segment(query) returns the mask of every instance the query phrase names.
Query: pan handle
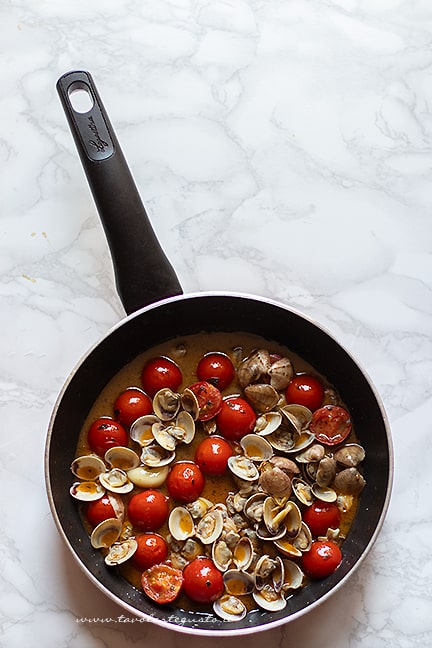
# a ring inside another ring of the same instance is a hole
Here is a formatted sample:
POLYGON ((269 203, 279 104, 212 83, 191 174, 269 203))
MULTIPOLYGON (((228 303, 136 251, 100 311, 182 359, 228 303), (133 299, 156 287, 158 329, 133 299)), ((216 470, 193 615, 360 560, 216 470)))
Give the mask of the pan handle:
POLYGON ((133 179, 91 75, 85 71, 72 71, 63 75, 57 82, 57 89, 88 181, 105 231, 113 262, 117 291, 127 313, 132 313, 142 307, 167 297, 182 294, 182 288, 174 271, 156 237, 133 179), (81 112, 74 107, 70 95, 79 90, 87 94, 87 102, 92 105, 81 112))

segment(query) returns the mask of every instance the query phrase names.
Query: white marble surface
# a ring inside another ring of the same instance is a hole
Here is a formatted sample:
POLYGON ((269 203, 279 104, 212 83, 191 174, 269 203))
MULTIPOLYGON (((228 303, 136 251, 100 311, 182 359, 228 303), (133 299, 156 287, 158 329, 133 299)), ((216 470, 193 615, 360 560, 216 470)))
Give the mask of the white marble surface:
MULTIPOLYGON (((117 619, 122 612, 87 581, 64 546, 52 521, 44 486, 43 457, 47 425, 57 394, 72 367, 85 351, 125 314, 116 293, 106 242, 54 87, 58 76, 72 69, 87 69, 92 72, 160 238, 186 291, 225 289, 266 295, 290 304, 325 324, 366 368, 381 395, 391 423, 395 454, 395 487, 384 527, 368 558, 346 587, 315 611, 286 626, 248 637, 250 648, 271 642, 273 646, 400 648, 432 646, 432 508, 430 471, 432 375, 432 5, 426 0, 128 0, 75 0, 71 2, 4 0, 0 3, 0 116, 1 202, 0 218, 1 316, 1 471, 0 645, 90 648, 164 645, 168 648, 202 645, 202 638, 185 636, 151 625, 128 622, 78 623, 79 617, 117 619)), ((208 646, 234 647, 238 638, 207 639, 208 646)))

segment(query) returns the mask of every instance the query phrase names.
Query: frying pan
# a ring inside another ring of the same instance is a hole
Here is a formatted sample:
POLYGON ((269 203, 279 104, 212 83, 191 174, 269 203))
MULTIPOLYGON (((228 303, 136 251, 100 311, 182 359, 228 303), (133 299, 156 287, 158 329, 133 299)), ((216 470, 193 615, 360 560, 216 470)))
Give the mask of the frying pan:
POLYGON ((72 371, 57 400, 48 429, 45 456, 45 470, 47 494, 57 528, 82 570, 104 593, 131 614, 167 628, 198 635, 234 635, 267 630, 295 619, 313 609, 341 587, 360 565, 372 546, 382 526, 389 502, 393 476, 392 445, 387 419, 378 395, 366 373, 344 348, 319 324, 291 308, 270 299, 242 294, 217 292, 184 294, 173 269, 156 238, 90 73, 73 70, 57 81, 57 89, 103 224, 113 260, 117 289, 128 316, 121 321, 92 348, 72 371), (178 612, 173 607, 157 606, 105 564, 99 551, 92 549, 75 502, 68 493, 71 483, 70 465, 75 455, 78 433, 92 405, 103 388, 120 369, 139 354, 170 339, 189 334, 223 331, 252 333, 283 344, 302 357, 336 386, 352 414, 357 435, 365 449, 364 474, 367 483, 361 497, 359 509, 349 534, 343 545, 343 562, 330 577, 310 584, 290 597, 286 609, 277 612, 253 611, 241 621, 233 623, 225 622, 212 615, 193 612, 178 612), (76 90, 84 90, 93 106, 85 112, 80 112, 72 106, 71 95, 76 90))

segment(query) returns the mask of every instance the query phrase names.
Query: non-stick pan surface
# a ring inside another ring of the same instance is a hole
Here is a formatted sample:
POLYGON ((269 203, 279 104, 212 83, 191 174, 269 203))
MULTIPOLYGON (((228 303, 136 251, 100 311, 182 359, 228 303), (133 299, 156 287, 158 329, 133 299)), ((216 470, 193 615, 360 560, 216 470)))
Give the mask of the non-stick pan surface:
POLYGON ((155 238, 90 75, 85 72, 72 72, 61 78, 58 84, 59 93, 105 228, 113 257, 118 288, 127 312, 131 313, 93 347, 72 372, 58 399, 51 419, 46 446, 46 483, 51 509, 59 531, 81 568, 98 587, 130 613, 166 627, 196 634, 242 634, 271 628, 294 619, 312 609, 341 587, 366 556, 380 530, 387 510, 392 482, 392 446, 386 416, 376 391, 365 373, 344 348, 318 324, 290 308, 268 299, 232 293, 203 293, 182 295, 180 285, 155 238), (103 388, 120 369, 139 354, 165 341, 194 333, 223 331, 252 333, 284 345, 302 357, 336 386, 352 414, 357 435, 365 449, 364 474, 367 485, 362 493, 359 509, 349 534, 343 545, 343 561, 334 574, 325 580, 313 582, 290 597, 286 608, 279 612, 254 611, 238 624, 225 622, 212 615, 178 610, 174 607, 154 604, 104 563, 101 552, 92 549, 75 500, 69 495, 71 480, 70 465, 75 454, 78 434, 89 410, 103 388), (69 100, 71 89, 86 88, 93 99, 95 107, 87 114, 75 114, 69 100), (124 237, 122 223, 126 220, 141 237, 126 254, 123 246, 131 237, 124 237), (151 277, 141 271, 143 253, 151 255, 151 277), (98 147, 106 148, 99 159, 94 159, 98 147), (132 197, 132 214, 128 209, 132 197), (90 137, 97 145, 87 143, 90 137), (118 245, 117 232, 123 244, 118 245))

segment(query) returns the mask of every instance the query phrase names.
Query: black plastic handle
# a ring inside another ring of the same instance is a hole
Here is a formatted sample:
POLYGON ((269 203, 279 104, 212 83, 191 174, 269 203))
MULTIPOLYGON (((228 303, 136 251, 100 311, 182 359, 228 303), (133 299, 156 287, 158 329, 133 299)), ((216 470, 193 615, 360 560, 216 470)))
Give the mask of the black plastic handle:
POLYGON ((71 131, 105 231, 113 262, 117 291, 127 313, 132 313, 142 307, 167 297, 182 294, 182 288, 173 269, 157 239, 115 134, 90 74, 85 71, 72 71, 59 78, 57 88, 71 131), (77 90, 84 90, 93 106, 86 112, 78 112, 72 104, 70 95, 77 90))

